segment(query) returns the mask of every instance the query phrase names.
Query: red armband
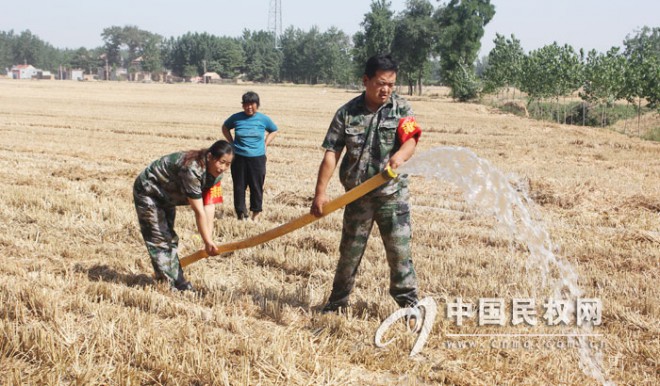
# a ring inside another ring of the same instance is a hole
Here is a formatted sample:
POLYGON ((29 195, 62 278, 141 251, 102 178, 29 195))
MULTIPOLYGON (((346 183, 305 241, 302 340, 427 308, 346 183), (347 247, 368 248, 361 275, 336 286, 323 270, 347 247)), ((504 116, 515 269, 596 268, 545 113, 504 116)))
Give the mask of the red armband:
POLYGON ((397 137, 399 140, 400 144, 406 143, 405 142, 413 137, 417 143, 418 142, 422 132, 414 117, 410 116, 409 117, 401 118, 397 129, 397 137))
POLYGON ((203 192, 202 196, 204 205, 218 204, 223 202, 223 198, 221 185, 221 181, 218 181, 215 185, 208 189, 203 192))

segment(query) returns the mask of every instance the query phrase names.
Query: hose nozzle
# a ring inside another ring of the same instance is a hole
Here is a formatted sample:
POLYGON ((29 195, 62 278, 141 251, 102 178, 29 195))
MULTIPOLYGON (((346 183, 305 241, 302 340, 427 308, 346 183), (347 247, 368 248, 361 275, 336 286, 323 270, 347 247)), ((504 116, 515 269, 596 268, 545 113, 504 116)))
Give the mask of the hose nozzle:
POLYGON ((390 179, 393 179, 397 177, 399 175, 388 165, 387 165, 385 170, 390 179))

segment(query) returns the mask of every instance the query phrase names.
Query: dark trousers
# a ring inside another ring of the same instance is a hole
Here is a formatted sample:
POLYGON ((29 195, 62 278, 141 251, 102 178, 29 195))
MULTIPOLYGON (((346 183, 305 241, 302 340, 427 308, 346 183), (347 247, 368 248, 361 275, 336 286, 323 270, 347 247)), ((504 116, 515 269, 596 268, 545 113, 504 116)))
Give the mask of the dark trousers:
POLYGON ((234 206, 236 213, 239 218, 245 218, 248 214, 246 207, 246 190, 249 186, 250 192, 250 211, 255 212, 262 212, 263 188, 266 171, 266 156, 250 157, 235 155, 231 167, 233 186, 234 206))

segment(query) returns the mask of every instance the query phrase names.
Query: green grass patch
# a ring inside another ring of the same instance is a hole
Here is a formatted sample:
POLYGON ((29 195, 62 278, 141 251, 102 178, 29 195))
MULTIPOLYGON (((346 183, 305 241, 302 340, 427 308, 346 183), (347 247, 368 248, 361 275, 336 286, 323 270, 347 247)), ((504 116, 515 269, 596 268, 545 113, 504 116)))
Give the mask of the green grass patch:
MULTIPOLYGON (((632 105, 618 104, 609 105, 593 104, 579 101, 565 102, 567 103, 548 101, 533 101, 529 103, 518 100, 519 101, 502 101, 496 104, 500 110, 521 116, 528 116, 535 119, 573 125, 597 127, 607 127, 621 120, 629 119, 638 116, 637 107, 632 105)), ((646 107, 642 107, 640 113, 644 114, 652 110, 646 107)))
POLYGON ((660 142, 660 127, 657 127, 650 130, 644 135, 642 137, 643 139, 660 142))

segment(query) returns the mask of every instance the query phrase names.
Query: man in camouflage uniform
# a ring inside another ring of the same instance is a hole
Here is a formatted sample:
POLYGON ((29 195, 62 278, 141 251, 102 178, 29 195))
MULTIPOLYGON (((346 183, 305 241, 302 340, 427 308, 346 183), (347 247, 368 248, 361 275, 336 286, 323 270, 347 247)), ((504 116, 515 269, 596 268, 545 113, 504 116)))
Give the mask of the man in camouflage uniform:
POLYGON ((225 141, 218 141, 208 150, 172 153, 154 161, 143 171, 139 174, 134 183, 133 196, 141 232, 148 250, 157 280, 167 280, 173 288, 179 290, 190 290, 193 286, 185 280, 178 256, 178 237, 174 229, 176 206, 190 204, 195 213, 197 225, 208 252, 217 254, 217 248, 211 239, 212 234, 214 205, 204 205, 202 199, 203 193, 215 185, 222 177, 222 173, 230 166, 233 153, 231 146, 225 141))
MULTIPOLYGON (((345 189, 349 190, 389 167, 396 169, 413 155, 421 131, 415 123, 411 107, 407 101, 392 93, 396 80, 397 65, 389 55, 377 55, 367 61, 363 78, 365 92, 347 103, 337 111, 327 133, 322 146, 326 151, 319 170, 314 201, 310 212, 320 217, 324 205, 329 201, 325 190, 345 147, 347 152, 340 165, 340 179, 345 189), (401 136, 403 122, 416 129, 414 136, 401 136)), ((412 262, 410 245, 411 231, 409 196, 407 176, 403 175, 387 183, 345 207, 339 257, 331 294, 322 312, 334 312, 348 305, 349 296, 354 286, 356 274, 374 223, 377 223, 385 247, 388 264, 390 268, 390 293, 399 306, 406 307, 415 305, 418 299, 416 277, 412 262)))

